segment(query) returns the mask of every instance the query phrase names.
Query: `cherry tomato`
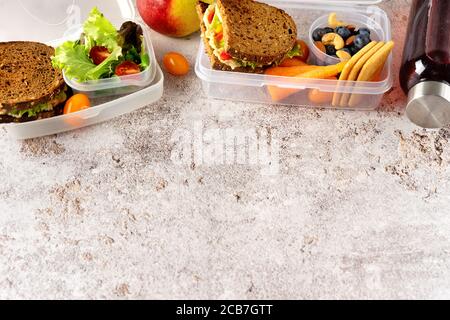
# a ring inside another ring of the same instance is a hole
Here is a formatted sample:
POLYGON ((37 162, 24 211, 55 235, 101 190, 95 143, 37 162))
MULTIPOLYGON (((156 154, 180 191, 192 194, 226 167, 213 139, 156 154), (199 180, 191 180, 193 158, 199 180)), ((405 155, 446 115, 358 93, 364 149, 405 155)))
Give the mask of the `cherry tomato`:
POLYGON ((129 75, 136 74, 141 72, 140 67, 135 63, 131 61, 124 61, 116 67, 115 72, 116 75, 119 76, 124 76, 129 75))
POLYGON ((220 54, 220 58, 225 61, 233 59, 232 58, 232 56, 228 53, 224 51, 220 54))
POLYGON ((109 51, 106 47, 100 46, 94 46, 90 51, 90 56, 96 66, 100 64, 109 57, 111 53, 109 51))
POLYGON ((75 94, 70 98, 66 101, 64 109, 64 114, 67 114, 77 112, 86 109, 88 109, 91 105, 89 98, 86 95, 82 94, 75 94))
POLYGON ((185 75, 189 72, 190 68, 189 63, 185 57, 181 54, 176 52, 169 52, 164 56, 163 61, 166 70, 171 74, 177 76, 181 76, 185 75))
POLYGON ((297 44, 299 45, 300 49, 300 51, 301 55, 296 58, 298 58, 304 62, 307 62, 310 53, 308 45, 302 40, 297 40, 297 44))
POLYGON ((209 14, 208 18, 208 22, 211 24, 214 18, 215 14, 215 10, 211 10, 211 12, 209 14))

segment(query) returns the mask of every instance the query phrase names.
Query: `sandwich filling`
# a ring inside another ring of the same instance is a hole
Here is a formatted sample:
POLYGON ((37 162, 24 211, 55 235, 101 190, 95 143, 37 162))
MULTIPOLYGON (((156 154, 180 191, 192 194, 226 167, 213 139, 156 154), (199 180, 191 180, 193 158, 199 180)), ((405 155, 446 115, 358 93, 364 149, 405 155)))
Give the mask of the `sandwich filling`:
MULTIPOLYGON (((213 51, 213 54, 218 58, 220 62, 232 68, 233 70, 240 67, 250 67, 253 69, 269 66, 260 63, 239 59, 234 57, 225 50, 225 46, 223 25, 223 21, 217 6, 213 3, 208 7, 203 16, 203 22, 206 28, 205 36, 209 44, 213 51)), ((296 44, 290 52, 285 56, 291 58, 300 55, 300 47, 296 44)), ((272 65, 273 63, 268 64, 272 65)))
POLYGON ((44 103, 39 103, 30 107, 26 109, 17 109, 13 107, 10 111, 2 110, 1 109, 0 114, 9 116, 20 119, 24 116, 29 118, 36 117, 39 113, 48 111, 52 111, 56 106, 65 102, 67 98, 66 88, 60 92, 49 101, 44 103))

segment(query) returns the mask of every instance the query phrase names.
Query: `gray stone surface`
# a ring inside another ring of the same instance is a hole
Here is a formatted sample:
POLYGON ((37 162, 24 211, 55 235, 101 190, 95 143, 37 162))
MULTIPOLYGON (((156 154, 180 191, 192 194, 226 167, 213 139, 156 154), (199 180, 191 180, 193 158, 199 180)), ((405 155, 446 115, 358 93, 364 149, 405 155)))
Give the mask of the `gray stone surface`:
MULTIPOLYGON (((413 126, 403 115, 405 100, 396 83, 377 112, 350 112, 236 103, 208 100, 201 91, 200 82, 192 71, 187 77, 177 78, 167 75, 164 98, 156 104, 109 122, 73 132, 21 142, 2 136, 0 142, 0 298, 250 298, 450 298, 450 145, 450 130, 426 131, 413 126), (268 132, 267 144, 279 147, 279 173, 269 176, 257 165, 213 165, 194 163, 180 165, 170 159, 178 144, 172 137, 178 129, 191 130, 200 120, 205 129, 229 128, 268 132)), ((397 42, 395 67, 397 73, 410 1, 395 0, 382 3, 392 19, 394 36, 397 42)), ((182 51, 193 64, 199 39, 175 40, 153 34, 159 62, 164 52, 171 50, 182 51)))

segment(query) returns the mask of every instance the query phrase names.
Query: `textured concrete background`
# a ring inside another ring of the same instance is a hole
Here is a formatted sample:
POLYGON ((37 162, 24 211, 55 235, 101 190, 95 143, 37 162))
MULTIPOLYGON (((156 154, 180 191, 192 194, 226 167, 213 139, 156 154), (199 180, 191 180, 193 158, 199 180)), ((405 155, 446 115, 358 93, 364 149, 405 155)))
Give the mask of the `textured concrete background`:
MULTIPOLYGON (((3 135, 0 141, 0 298, 381 298, 450 298, 450 130, 425 131, 413 126, 403 115, 405 101, 397 86, 386 96, 380 111, 371 113, 314 110, 286 107, 210 101, 202 93, 199 80, 192 73, 183 79, 167 76, 164 97, 160 102, 107 123, 69 133, 21 142, 13 141, 3 135), (175 146, 172 136, 176 129, 188 129, 201 119, 206 129, 219 127, 269 131, 280 147, 280 174, 273 176, 262 175, 260 167, 247 165, 202 166, 198 164, 178 165, 169 159, 175 146)), ((384 1, 383 7, 390 14, 397 43, 396 58, 400 57, 409 4, 409 0, 384 1)), ((193 63, 199 40, 172 40, 153 34, 159 62, 163 53, 170 50, 182 51, 193 63)))

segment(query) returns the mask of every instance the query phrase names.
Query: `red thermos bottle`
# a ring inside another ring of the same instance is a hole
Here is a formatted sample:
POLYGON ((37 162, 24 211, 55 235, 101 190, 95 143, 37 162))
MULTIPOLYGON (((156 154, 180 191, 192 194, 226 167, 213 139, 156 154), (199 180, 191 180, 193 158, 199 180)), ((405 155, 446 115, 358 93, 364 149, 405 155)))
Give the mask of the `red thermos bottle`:
POLYGON ((450 124, 450 0, 413 0, 404 50, 402 67, 400 73, 400 81, 403 89, 408 96, 408 102, 406 112, 411 121, 424 128, 438 128, 450 124))

